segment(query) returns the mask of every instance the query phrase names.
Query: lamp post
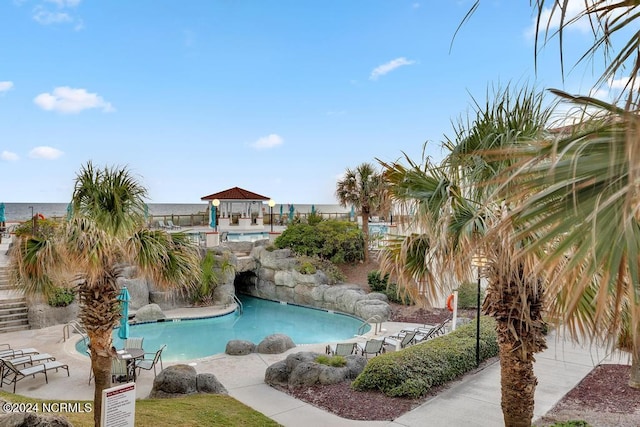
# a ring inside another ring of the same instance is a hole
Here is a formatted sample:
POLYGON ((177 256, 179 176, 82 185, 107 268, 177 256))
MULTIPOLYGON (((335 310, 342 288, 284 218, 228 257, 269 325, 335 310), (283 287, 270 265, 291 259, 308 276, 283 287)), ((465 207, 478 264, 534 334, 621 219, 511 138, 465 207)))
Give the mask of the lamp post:
POLYGON ((487 261, 483 258, 477 257, 473 259, 473 264, 477 269, 477 300, 476 323, 476 367, 479 367, 480 363, 480 329, 481 301, 481 269, 487 261))
POLYGON ((212 216, 211 220, 213 223, 214 231, 217 232, 217 208, 220 204, 220 202, 217 198, 212 201, 212 216))
POLYGON ((270 199, 268 203, 269 208, 270 212, 270 230, 272 234, 273 232, 273 208, 275 205, 275 201, 272 199, 270 199))
POLYGON ((34 214, 34 210, 33 206, 29 206, 30 211, 31 210, 32 228, 32 234, 34 234, 36 229, 36 219, 34 214))

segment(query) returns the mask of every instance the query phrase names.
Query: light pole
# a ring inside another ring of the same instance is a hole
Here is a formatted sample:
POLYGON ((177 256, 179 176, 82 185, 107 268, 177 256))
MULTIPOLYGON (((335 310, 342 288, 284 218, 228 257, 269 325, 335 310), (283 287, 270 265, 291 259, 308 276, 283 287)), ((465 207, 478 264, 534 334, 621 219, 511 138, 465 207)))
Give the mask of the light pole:
POLYGON ((476 323, 476 367, 479 367, 480 363, 480 332, 481 298, 481 270, 484 265, 486 261, 484 258, 478 257, 474 257, 473 261, 473 265, 477 268, 477 300, 476 323))
POLYGON ((34 210, 33 206, 29 206, 30 210, 31 210, 32 228, 32 234, 36 233, 35 232, 36 226, 36 219, 34 214, 34 210))
POLYGON ((211 220, 213 224, 212 224, 214 228, 214 231, 217 232, 217 208, 220 204, 220 202, 217 198, 212 201, 212 211, 211 220))
POLYGON ((268 203, 268 204, 270 211, 270 230, 272 234, 273 232, 273 208, 275 205, 275 201, 272 199, 270 199, 268 203))

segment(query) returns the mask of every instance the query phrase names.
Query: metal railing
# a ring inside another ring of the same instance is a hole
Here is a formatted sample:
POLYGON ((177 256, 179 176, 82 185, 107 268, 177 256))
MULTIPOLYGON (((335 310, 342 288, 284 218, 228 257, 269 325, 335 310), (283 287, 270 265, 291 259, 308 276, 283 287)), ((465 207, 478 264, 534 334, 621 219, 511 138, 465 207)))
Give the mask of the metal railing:
POLYGON ((239 311, 239 314, 242 315, 243 313, 243 305, 242 303, 236 295, 234 293, 233 298, 237 305, 237 309, 235 310, 239 311))
POLYGON ((70 338, 70 330, 72 329, 83 337, 84 340, 88 342, 88 337, 86 333, 86 331, 77 321, 73 321, 64 325, 63 330, 63 340, 65 343, 67 339, 70 338))
POLYGON ((375 325, 374 330, 374 334, 377 336, 378 332, 382 332, 382 319, 379 315, 375 315, 373 316, 372 316, 362 323, 358 329, 358 335, 362 335, 365 327, 370 324, 371 324, 375 325))

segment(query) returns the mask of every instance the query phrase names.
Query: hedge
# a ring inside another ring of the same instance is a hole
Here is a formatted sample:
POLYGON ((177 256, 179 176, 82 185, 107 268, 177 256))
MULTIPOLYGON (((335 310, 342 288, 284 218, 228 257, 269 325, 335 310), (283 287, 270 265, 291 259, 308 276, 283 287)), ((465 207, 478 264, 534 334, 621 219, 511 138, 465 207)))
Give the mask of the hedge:
MULTIPOLYGON (((378 390, 390 396, 400 396, 416 398, 425 395, 431 387, 442 385, 457 378, 476 367, 476 322, 471 322, 458 328, 454 331, 423 343, 411 346, 399 351, 382 354, 370 360, 363 371, 351 385, 355 390, 378 390)), ((481 317, 480 359, 484 360, 498 355, 498 346, 494 320, 488 317, 481 317)))

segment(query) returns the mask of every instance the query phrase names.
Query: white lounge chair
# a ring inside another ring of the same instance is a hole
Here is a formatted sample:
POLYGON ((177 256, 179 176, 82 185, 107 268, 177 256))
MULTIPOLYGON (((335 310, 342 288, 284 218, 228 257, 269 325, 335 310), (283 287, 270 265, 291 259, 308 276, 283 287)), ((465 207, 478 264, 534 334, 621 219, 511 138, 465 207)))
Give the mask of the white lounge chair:
POLYGON ((2 377, 0 383, 0 387, 4 384, 10 385, 13 384, 13 392, 15 393, 17 382, 29 376, 35 377, 36 374, 44 374, 46 383, 48 384, 48 379, 47 372, 55 370, 56 372, 61 368, 67 371, 68 376, 70 376, 68 365, 62 363, 58 361, 54 361, 35 365, 20 369, 9 360, 0 360, 3 365, 2 370, 2 377))

